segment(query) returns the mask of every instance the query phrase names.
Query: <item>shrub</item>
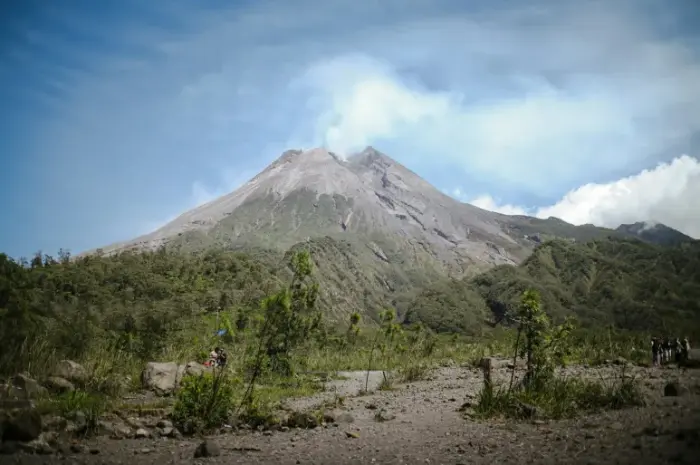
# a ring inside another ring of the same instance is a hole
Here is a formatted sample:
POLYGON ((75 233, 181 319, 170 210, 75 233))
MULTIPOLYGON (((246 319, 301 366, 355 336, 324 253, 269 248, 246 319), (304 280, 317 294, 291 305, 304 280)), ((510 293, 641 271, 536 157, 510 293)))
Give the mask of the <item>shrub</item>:
POLYGON ((513 418, 529 418, 537 416, 552 418, 570 417, 581 411, 594 411, 604 409, 618 409, 629 406, 645 405, 644 397, 640 387, 636 380, 626 377, 624 371, 611 383, 574 378, 555 377, 555 367, 562 364, 564 359, 569 353, 568 337, 573 328, 569 323, 559 326, 553 326, 541 308, 539 296, 535 291, 527 291, 523 294, 521 306, 518 314, 520 325, 515 345, 515 353, 526 358, 526 373, 522 384, 514 386, 512 377, 507 389, 501 388, 495 389, 490 381, 490 373, 485 372, 485 383, 480 393, 474 411, 478 416, 503 416, 513 418))
POLYGON ((202 432, 220 426, 226 422, 234 406, 235 382, 224 373, 219 372, 212 375, 207 373, 197 376, 188 376, 184 377, 177 395, 172 414, 173 421, 186 433, 202 432))
POLYGON ((42 413, 54 413, 68 419, 75 420, 81 417, 78 434, 90 435, 94 433, 97 429, 100 416, 106 411, 109 405, 107 400, 104 396, 95 394, 80 390, 77 390, 61 394, 55 397, 45 399, 37 406, 42 413))

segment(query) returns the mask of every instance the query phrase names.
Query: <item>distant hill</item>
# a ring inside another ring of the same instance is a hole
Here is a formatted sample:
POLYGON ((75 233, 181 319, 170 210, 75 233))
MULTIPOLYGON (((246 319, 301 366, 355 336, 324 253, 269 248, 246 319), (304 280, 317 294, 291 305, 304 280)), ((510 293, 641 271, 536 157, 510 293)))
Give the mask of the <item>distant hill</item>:
POLYGON ((655 244, 662 245, 676 245, 685 242, 693 241, 693 238, 684 234, 679 231, 669 227, 660 223, 637 222, 632 224, 623 224, 616 228, 617 232, 630 236, 635 236, 644 241, 655 244))
MULTIPOLYGON (((481 296, 493 314, 493 321, 507 322, 508 316, 513 314, 524 289, 535 288, 541 293, 546 311, 558 319, 573 315, 585 326, 598 326, 614 325, 621 328, 657 331, 697 331, 700 327, 700 241, 689 242, 671 247, 655 245, 636 240, 609 238, 582 243, 573 243, 559 240, 549 241, 537 247, 531 256, 518 266, 499 266, 474 278, 462 280, 457 289, 472 288, 481 296)), ((443 284, 435 284, 422 292, 405 307, 408 321, 430 321, 445 308, 443 304, 450 288, 443 284)), ((463 305, 456 305, 452 312, 480 316, 484 313, 479 302, 471 298, 459 300, 463 305)), ((435 329, 449 331, 449 324, 440 323, 435 329)))

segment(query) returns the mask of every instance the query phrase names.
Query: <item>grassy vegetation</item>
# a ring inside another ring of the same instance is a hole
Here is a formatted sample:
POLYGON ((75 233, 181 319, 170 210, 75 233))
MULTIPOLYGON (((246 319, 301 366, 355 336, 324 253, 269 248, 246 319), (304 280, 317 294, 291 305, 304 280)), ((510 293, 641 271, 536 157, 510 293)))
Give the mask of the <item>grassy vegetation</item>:
POLYGON ((611 381, 586 379, 581 377, 568 377, 557 376, 555 370, 564 363, 565 358, 573 353, 574 346, 571 340, 572 325, 567 322, 561 325, 554 325, 542 309, 540 297, 536 291, 530 290, 523 293, 517 315, 518 325, 518 335, 513 349, 514 357, 519 356, 525 358, 526 368, 524 378, 514 385, 514 371, 509 384, 495 387, 491 378, 490 367, 484 367, 484 385, 479 394, 474 412, 477 416, 486 417, 500 416, 521 419, 570 417, 579 413, 608 409, 618 409, 631 406, 641 406, 645 404, 644 395, 637 381, 625 375, 623 367, 619 377, 611 381))
MULTIPOLYGON (((523 405, 534 405, 548 416, 566 416, 581 410, 629 405, 639 401, 636 385, 625 378, 614 384, 551 377, 552 366, 573 363, 599 364, 619 357, 638 362, 647 360, 649 332, 691 330, 700 315, 700 248, 694 242, 666 249, 636 241, 606 239, 583 244, 555 241, 542 244, 521 267, 500 267, 469 280, 432 283, 412 293, 377 291, 378 270, 365 277, 350 256, 354 253, 351 245, 325 238, 294 247, 285 255, 258 249, 239 251, 213 249, 202 253, 166 251, 72 258, 61 252, 57 259, 43 255, 17 262, 0 253, 0 378, 23 372, 42 380, 61 359, 76 360, 88 370, 87 384, 78 391, 44 400, 41 408, 69 416, 82 411, 91 426, 101 413, 121 406, 120 394, 140 388, 140 375, 147 361, 203 362, 214 345, 224 347, 229 355, 226 370, 214 376, 188 379, 177 393, 173 414, 178 423, 200 431, 230 420, 231 410, 250 423, 275 421, 270 417, 287 397, 306 396, 323 388, 323 379, 340 370, 385 370, 383 388, 390 389, 396 381, 411 382, 426 378, 434 366, 465 363, 475 366, 488 355, 512 356, 523 340, 534 343, 529 352, 519 354, 531 361, 529 372, 544 382, 526 389, 493 389, 483 392, 476 411, 483 415, 523 416, 523 405), (522 294, 526 290, 537 290, 542 308, 549 317, 524 325, 522 294), (324 285, 333 282, 331 289, 349 288, 348 294, 331 297, 324 285), (397 307, 398 313, 379 307, 381 296, 397 307), (346 299, 355 302, 339 311, 329 307, 346 299), (572 315, 579 325, 563 327, 559 324, 572 315), (565 342, 552 343, 565 333, 565 342)), ((412 282, 398 274, 393 282, 412 282)))

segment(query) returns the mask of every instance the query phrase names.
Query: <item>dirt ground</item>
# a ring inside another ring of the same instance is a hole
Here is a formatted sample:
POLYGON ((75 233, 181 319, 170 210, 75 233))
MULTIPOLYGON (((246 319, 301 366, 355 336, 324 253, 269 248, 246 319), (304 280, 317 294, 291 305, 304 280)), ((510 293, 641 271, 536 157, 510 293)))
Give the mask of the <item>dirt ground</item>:
MULTIPOLYGON (((312 429, 269 432, 238 431, 207 438, 220 449, 220 456, 194 459, 194 451, 202 439, 152 439, 114 440, 100 438, 87 442, 85 452, 69 455, 16 455, 0 457, 2 464, 44 464, 57 463, 94 464, 276 464, 445 464, 698 464, 700 458, 700 370, 682 372, 674 368, 635 368, 627 373, 642 378, 649 397, 647 407, 601 413, 566 421, 528 422, 481 421, 465 418, 458 410, 464 402, 473 399, 481 386, 481 374, 474 369, 453 367, 436 369, 429 380, 397 386, 395 390, 357 396, 364 383, 364 373, 345 373, 347 380, 330 382, 325 393, 309 398, 289 401, 291 408, 308 408, 335 399, 338 394, 346 396, 343 407, 334 411, 336 423, 312 429), (663 397, 663 387, 667 381, 679 379, 688 389, 679 397, 663 397)), ((591 376, 602 379, 613 377, 620 367, 585 369, 580 367, 567 370, 567 376, 591 376)), ((503 367, 496 372, 496 380, 506 381, 509 372, 503 367)), ((370 385, 376 387, 381 379, 381 374, 372 374, 370 385)))

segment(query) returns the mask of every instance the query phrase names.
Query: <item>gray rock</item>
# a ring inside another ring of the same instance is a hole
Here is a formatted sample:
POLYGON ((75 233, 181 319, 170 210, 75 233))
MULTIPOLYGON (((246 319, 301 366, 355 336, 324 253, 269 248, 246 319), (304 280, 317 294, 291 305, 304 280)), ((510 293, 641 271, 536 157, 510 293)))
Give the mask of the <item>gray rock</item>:
POLYGON ((151 435, 149 431, 144 428, 140 428, 136 430, 135 434, 135 438, 138 439, 145 439, 150 437, 151 435))
POLYGON ((142 373, 141 378, 142 384, 145 389, 152 391, 158 395, 163 396, 171 395, 176 390, 184 376, 191 375, 196 376, 205 373, 208 369, 204 366, 196 362, 190 362, 183 365, 179 365, 173 362, 162 363, 158 362, 149 362, 142 373))
POLYGON ((172 422, 168 420, 164 419, 162 419, 157 422, 156 426, 160 428, 168 428, 168 427, 172 428, 173 426, 172 422))
POLYGON ((199 444, 194 453, 194 457, 196 458, 217 457, 221 455, 221 451, 218 445, 211 441, 204 441, 199 444))
POLYGON ((55 376, 51 376, 43 383, 49 391, 57 393, 61 393, 70 392, 75 390, 75 386, 71 382, 66 379, 59 377, 55 376))
POLYGON ((52 375, 56 377, 65 379, 74 384, 82 386, 88 381, 88 374, 84 367, 76 362, 69 360, 61 360, 54 369, 52 375))
POLYGON ((335 419, 334 423, 353 423, 355 420, 353 415, 347 412, 341 412, 334 415, 335 419))
POLYGON ((19 449, 23 451, 31 454, 46 455, 50 455, 54 453, 54 449, 42 438, 37 438, 37 439, 24 443, 18 443, 19 449))
POLYGON ((664 387, 664 396, 675 397, 687 394, 689 391, 687 387, 682 385, 679 381, 672 381, 667 383, 664 387))
POLYGON ((152 391, 159 395, 169 395, 173 393, 178 383, 178 365, 173 362, 164 363, 154 362, 149 362, 142 373, 141 379, 144 388, 152 391))
POLYGON ((28 442, 39 438, 42 432, 42 417, 36 409, 18 409, 10 411, 0 412, 0 436, 3 441, 15 441, 28 442))
POLYGON ((35 380, 24 374, 18 374, 13 377, 11 384, 14 392, 14 396, 20 398, 34 398, 39 396, 45 394, 46 390, 35 380))

